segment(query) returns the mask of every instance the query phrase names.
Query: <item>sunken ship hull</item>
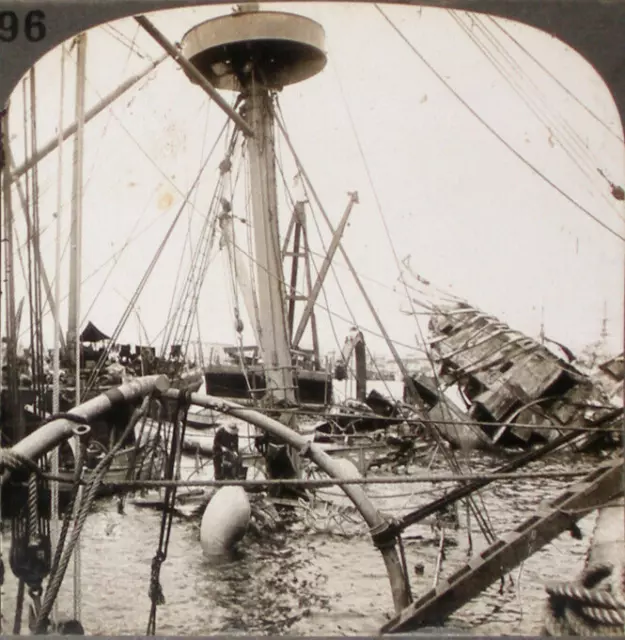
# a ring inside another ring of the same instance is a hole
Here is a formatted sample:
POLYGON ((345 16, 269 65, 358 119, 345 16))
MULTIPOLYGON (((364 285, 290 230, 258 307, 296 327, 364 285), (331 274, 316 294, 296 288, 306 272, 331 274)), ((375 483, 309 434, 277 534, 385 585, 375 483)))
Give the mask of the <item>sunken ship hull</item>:
POLYGON ((558 345, 566 359, 559 357, 544 345, 509 327, 497 319, 465 304, 442 310, 430 320, 431 350, 438 369, 438 379, 447 386, 456 385, 468 409, 468 418, 477 424, 493 445, 523 447, 555 439, 566 429, 578 428, 591 431, 576 448, 584 448, 593 443, 609 444, 611 436, 607 428, 622 418, 623 408, 613 405, 596 381, 573 366, 574 356, 566 347, 558 345))

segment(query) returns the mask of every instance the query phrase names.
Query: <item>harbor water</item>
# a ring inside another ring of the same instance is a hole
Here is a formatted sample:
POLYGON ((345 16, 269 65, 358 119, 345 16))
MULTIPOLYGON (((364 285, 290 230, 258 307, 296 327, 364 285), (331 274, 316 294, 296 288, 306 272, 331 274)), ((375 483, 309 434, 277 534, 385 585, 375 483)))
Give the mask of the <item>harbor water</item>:
MULTIPOLYGON (((199 521, 175 518, 166 560, 161 569, 161 583, 166 601, 157 611, 157 635, 255 634, 324 635, 375 634, 394 612, 389 583, 381 556, 373 546, 364 526, 351 526, 345 535, 314 532, 297 522, 266 538, 245 537, 236 559, 216 567, 204 560, 199 542, 199 521)), ((116 498, 100 501, 88 519, 82 536, 81 585, 82 622, 88 634, 145 634, 150 608, 148 593, 151 563, 158 545, 162 513, 126 502, 124 514, 118 513, 116 498)), ((581 570, 596 516, 590 515, 579 523, 584 539, 576 540, 567 532, 538 552, 459 611, 448 622, 448 626, 478 634, 533 634, 541 632, 546 582, 567 579, 581 570)), ((522 523, 544 499, 552 499, 565 489, 571 480, 552 478, 494 483, 478 496, 498 536, 522 523)), ((412 592, 417 597, 431 588, 436 571, 440 534, 429 523, 410 527, 404 538, 412 592)), ((378 509, 397 516, 442 494, 438 485, 410 484, 371 485, 368 490, 378 509)), ((466 521, 464 506, 458 505, 459 529, 445 529, 446 549, 440 572, 442 580, 466 562, 470 547, 475 554, 487 545, 474 520, 466 521)), ((589 470, 597 464, 597 457, 562 455, 532 464, 525 471, 552 471, 589 470)), ((3 555, 7 571, 2 598, 3 632, 10 632, 15 614, 16 582, 8 567, 9 527, 5 527, 3 555)), ((473 473, 490 470, 504 461, 478 452, 457 455, 464 470, 473 473)), ((431 455, 406 470, 410 473, 423 473, 429 465, 433 475, 450 473, 446 461, 438 454, 433 461, 431 455)), ((60 617, 72 617, 72 568, 71 563, 59 600, 60 617)), ((22 629, 28 630, 26 613, 22 629)))

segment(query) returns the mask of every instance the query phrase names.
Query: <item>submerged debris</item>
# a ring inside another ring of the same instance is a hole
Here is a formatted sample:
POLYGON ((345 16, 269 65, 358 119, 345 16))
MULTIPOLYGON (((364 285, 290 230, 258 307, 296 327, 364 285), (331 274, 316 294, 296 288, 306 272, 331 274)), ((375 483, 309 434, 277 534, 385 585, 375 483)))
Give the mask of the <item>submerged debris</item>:
MULTIPOLYGON (((429 321, 433 336, 430 343, 439 381, 444 388, 456 387, 467 408, 469 420, 480 424, 479 428, 492 445, 513 446, 527 446, 542 441, 550 441, 562 434, 562 428, 598 429, 586 436, 579 449, 601 439, 603 443, 612 441, 608 430, 598 434, 599 427, 610 427, 622 414, 622 403, 615 405, 599 383, 540 343, 509 327, 496 318, 463 303, 442 310, 429 321)), ((428 383, 417 377, 417 392, 432 409, 442 404, 440 393, 428 392, 428 383)), ((575 358, 569 350, 560 346, 565 356, 575 358)), ((449 439, 454 440, 450 433, 443 431, 449 439)))

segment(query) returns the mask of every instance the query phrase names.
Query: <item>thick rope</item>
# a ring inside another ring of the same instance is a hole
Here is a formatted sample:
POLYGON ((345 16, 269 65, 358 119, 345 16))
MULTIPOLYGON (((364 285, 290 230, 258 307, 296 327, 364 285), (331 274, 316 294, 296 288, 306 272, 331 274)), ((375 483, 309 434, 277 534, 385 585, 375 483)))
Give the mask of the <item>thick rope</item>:
MULTIPOLYGON (((625 628, 625 599, 608 590, 613 586, 604 584, 601 588, 590 588, 583 586, 583 578, 573 583, 568 582, 549 585, 545 588, 549 596, 549 600, 545 623, 545 631, 552 636, 574 635, 583 636, 623 636, 625 628)), ((611 564, 592 567, 593 572, 606 571, 606 577, 611 574, 614 578, 614 568, 611 564)), ((622 590, 623 572, 619 571, 621 582, 620 590, 622 590)))
POLYGON ((86 490, 76 517, 71 537, 61 557, 55 574, 51 579, 35 623, 35 633, 46 633, 47 620, 55 600, 57 596, 74 549, 78 541, 91 507, 95 499, 97 490, 102 483, 104 477, 115 456, 134 427, 134 422, 131 420, 120 439, 97 465, 87 483, 86 490))

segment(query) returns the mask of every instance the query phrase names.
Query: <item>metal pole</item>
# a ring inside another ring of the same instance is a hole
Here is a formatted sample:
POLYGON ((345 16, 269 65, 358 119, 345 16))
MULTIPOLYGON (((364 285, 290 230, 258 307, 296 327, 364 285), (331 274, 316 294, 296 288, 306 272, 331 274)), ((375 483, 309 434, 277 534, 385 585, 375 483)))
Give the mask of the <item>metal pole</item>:
MULTIPOLYGON (((9 168, 5 163, 2 176, 5 232, 4 239, 6 243, 5 256, 6 302, 5 306, 6 324, 8 385, 10 410, 14 427, 12 434, 14 440, 21 439, 25 434, 23 415, 19 401, 19 376, 17 364, 17 339, 15 301, 15 277, 13 264, 14 238, 14 221, 12 203, 12 178, 9 168)), ((9 103, 6 104, 2 133, 3 137, 3 149, 8 148, 10 138, 9 131, 9 103)))
MULTIPOLYGON (((57 178, 57 197, 55 235, 55 284, 54 299, 49 294, 49 304, 53 313, 54 325, 53 364, 52 414, 56 415, 59 411, 60 403, 60 350, 65 348, 65 342, 57 310, 60 306, 61 292, 60 282, 61 272, 61 254, 62 210, 63 206, 62 191, 63 163, 63 138, 66 52, 65 45, 61 45, 59 120, 57 178)), ((51 510, 52 539, 53 547, 56 551, 59 538, 59 483, 53 482, 51 489, 51 497, 52 501, 51 510)), ((55 448, 52 453, 51 460, 51 470, 53 475, 59 475, 59 449, 55 448)), ((58 619, 58 602, 56 599, 53 609, 55 619, 58 619)), ((42 264, 42 272, 45 276, 45 271, 42 264)))
MULTIPOLYGON (((166 375, 153 375, 134 379, 127 383, 111 389, 71 409, 68 413, 84 418, 90 421, 114 407, 125 402, 133 402, 153 392, 163 393, 169 389, 170 381, 166 375)), ((65 441, 72 437, 76 423, 66 419, 60 418, 44 425, 18 442, 9 450, 13 453, 34 460, 44 455, 65 441)), ((0 478, 0 485, 5 484, 12 471, 6 470, 0 478)))
MULTIPOLYGON (((306 456, 332 478, 347 480, 351 478, 338 461, 334 460, 316 444, 310 442, 303 436, 279 422, 260 413, 221 399, 193 392, 190 397, 191 403, 218 411, 245 421, 275 436, 288 445, 298 450, 300 456, 306 456)), ((396 612, 400 612, 410 604, 410 600, 402 567, 396 547, 392 544, 380 549, 388 572, 396 612)), ((342 489, 358 510, 371 530, 383 528, 387 523, 365 493, 362 487, 357 485, 342 485, 342 489)), ((170 389, 163 393, 165 398, 178 399, 180 391, 176 389, 170 389)))
POLYGON ((237 112, 233 110, 217 91, 204 77, 190 61, 184 57, 180 50, 173 45, 145 16, 135 16, 135 19, 144 30, 180 65, 187 75, 191 77, 192 81, 198 84, 215 102, 218 106, 247 136, 254 137, 254 131, 237 112))

